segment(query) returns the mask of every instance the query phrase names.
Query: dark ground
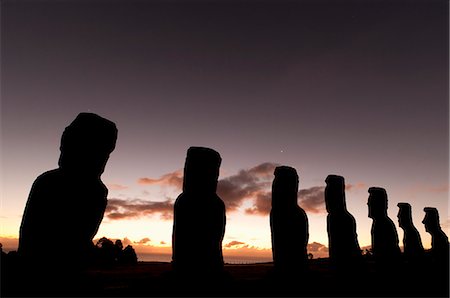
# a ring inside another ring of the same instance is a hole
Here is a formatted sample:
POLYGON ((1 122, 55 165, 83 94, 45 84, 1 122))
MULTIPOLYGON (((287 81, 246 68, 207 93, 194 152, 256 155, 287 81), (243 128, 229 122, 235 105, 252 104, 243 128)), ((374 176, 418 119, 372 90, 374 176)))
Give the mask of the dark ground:
POLYGON ((329 268, 328 259, 316 259, 310 260, 308 272, 289 280, 277 278, 273 271, 273 263, 266 263, 238 265, 225 264, 226 276, 219 282, 192 279, 196 285, 179 283, 171 270, 171 264, 162 262, 140 262, 136 265, 115 266, 108 268, 90 269, 84 280, 85 287, 79 291, 71 290, 43 292, 32 292, 25 286, 12 282, 3 275, 8 272, 2 272, 2 297, 49 296, 118 297, 181 297, 189 296, 193 297, 204 296, 237 297, 449 297, 448 281, 436 279, 429 272, 413 278, 404 274, 385 276, 374 275, 373 264, 368 263, 365 270, 354 275, 333 272, 329 268))

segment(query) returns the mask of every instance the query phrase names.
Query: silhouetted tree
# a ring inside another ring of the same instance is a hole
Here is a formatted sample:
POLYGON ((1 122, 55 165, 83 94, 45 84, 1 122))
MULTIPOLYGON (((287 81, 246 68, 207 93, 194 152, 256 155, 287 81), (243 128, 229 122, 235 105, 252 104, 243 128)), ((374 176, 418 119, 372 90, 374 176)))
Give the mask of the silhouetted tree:
POLYGON ((116 239, 114 246, 114 250, 115 260, 118 261, 121 259, 123 251, 123 245, 121 240, 119 238, 117 241, 116 239))
POLYGON ((96 246, 98 249, 98 257, 97 261, 102 265, 111 266, 115 264, 116 262, 116 248, 113 242, 109 239, 105 237, 101 237, 96 244, 96 246))
POLYGON ((125 264, 137 264, 138 259, 136 253, 134 249, 131 245, 127 245, 121 254, 120 263, 125 264))
POLYGON ((197 147, 189 147, 184 168, 183 191, 176 200, 174 207, 174 218, 172 247, 173 251, 172 260, 174 270, 186 277, 194 278, 200 275, 209 278, 215 276, 223 270, 222 242, 225 230, 226 219, 224 202, 216 195, 217 184, 221 159, 219 153, 209 148, 197 147))
POLYGON ((272 240, 272 250, 275 269, 281 273, 295 274, 300 273, 306 269, 307 265, 307 245, 309 236, 308 225, 308 219, 304 210, 298 206, 297 200, 299 180, 295 169, 287 166, 280 166, 275 169, 274 173, 275 177, 272 186, 272 208, 270 214, 270 221, 272 240))

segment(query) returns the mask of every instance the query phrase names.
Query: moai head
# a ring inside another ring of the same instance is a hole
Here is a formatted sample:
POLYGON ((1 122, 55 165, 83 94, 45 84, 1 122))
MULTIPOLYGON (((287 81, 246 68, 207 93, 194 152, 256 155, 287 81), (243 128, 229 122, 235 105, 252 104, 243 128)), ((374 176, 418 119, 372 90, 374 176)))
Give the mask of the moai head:
POLYGON ((183 187, 183 192, 187 193, 216 194, 220 166, 221 164, 221 158, 219 153, 212 149, 203 147, 190 147, 187 152, 184 170, 183 187))
POLYGON ((275 177, 273 181, 272 188, 272 207, 279 207, 297 205, 297 198, 299 183, 299 178, 295 168, 287 166, 280 166, 275 168, 274 175, 275 177))
POLYGON ((115 148, 118 132, 116 125, 112 122, 93 113, 80 113, 70 125, 66 127, 61 138, 60 150, 61 152, 58 164, 60 168, 69 172, 81 173, 85 176, 89 177, 94 176, 99 177, 103 172, 110 154, 115 148))
POLYGON ((426 207, 424 208, 425 216, 422 222, 424 224, 426 232, 432 233, 436 232, 440 230, 439 215, 438 211, 436 208, 430 207, 426 207))
POLYGON ((387 200, 388 202, 386 190, 384 188, 376 187, 372 187, 367 191, 369 192, 368 205, 368 217, 375 219, 385 217, 387 217, 387 207, 388 209, 387 200))
POLYGON ((345 197, 345 186, 344 177, 336 175, 328 175, 325 181, 327 185, 325 189, 325 199, 326 209, 328 213, 337 212, 346 210, 345 197))
POLYGON ((412 226, 412 209, 410 204, 408 203, 401 203, 403 202, 397 204, 398 208, 399 206, 398 216, 397 214, 399 225, 401 228, 405 228, 411 226, 412 226))

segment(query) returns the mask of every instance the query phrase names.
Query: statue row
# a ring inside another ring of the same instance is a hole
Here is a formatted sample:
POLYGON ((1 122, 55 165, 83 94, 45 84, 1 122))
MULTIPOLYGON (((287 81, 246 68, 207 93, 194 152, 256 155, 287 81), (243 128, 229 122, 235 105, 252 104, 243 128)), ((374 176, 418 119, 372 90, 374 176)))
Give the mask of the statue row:
MULTIPOLYGON (((114 150, 117 137, 117 128, 113 122, 92 113, 81 113, 64 131, 61 139, 59 167, 40 175, 32 186, 21 223, 18 254, 30 264, 36 264, 45 260, 45 266, 57 266, 63 259, 67 268, 81 268, 87 261, 93 238, 97 232, 107 206, 107 189, 100 179, 110 154, 114 150), (47 246, 50 238, 62 246, 68 236, 71 240, 71 244, 47 256, 47 246)), ((192 146, 188 150, 184 168, 183 190, 175 202, 172 241, 174 270, 180 274, 196 272, 208 275, 221 272, 223 268, 222 242, 226 224, 225 204, 216 193, 221 157, 214 149, 192 146)), ((308 221, 307 215, 297 202, 299 179, 295 169, 286 165, 275 168, 272 190, 272 206, 270 221, 274 265, 279 271, 303 270, 307 265, 308 221)), ((337 268, 351 268, 351 264, 358 264, 361 254, 357 238, 355 218, 346 209, 344 177, 329 174, 326 180, 325 198, 330 259, 337 268)), ((387 214, 388 198, 384 188, 370 187, 368 201, 369 217, 373 219, 372 230, 372 251, 377 264, 393 264, 400 258, 400 251, 398 237, 394 224, 387 214)), ((404 232, 404 256, 411 262, 419 260, 424 252, 419 233, 412 223, 411 206, 407 203, 399 203, 399 223, 404 232)), ((435 260, 448 260, 448 239, 440 227, 438 209, 426 207, 423 224, 432 237, 432 255, 435 260)))

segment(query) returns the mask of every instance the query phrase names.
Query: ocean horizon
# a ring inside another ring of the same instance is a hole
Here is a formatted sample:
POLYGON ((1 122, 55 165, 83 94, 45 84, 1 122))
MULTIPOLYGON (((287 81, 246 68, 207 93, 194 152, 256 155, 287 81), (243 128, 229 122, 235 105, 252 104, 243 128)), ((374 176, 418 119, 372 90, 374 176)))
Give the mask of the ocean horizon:
MULTIPOLYGON (((244 256, 228 256, 224 255, 224 263, 235 264, 245 264, 262 263, 271 262, 274 260, 270 257, 266 257, 244 256)), ((172 254, 145 253, 137 253, 138 261, 147 262, 171 262, 172 258, 172 254)))

